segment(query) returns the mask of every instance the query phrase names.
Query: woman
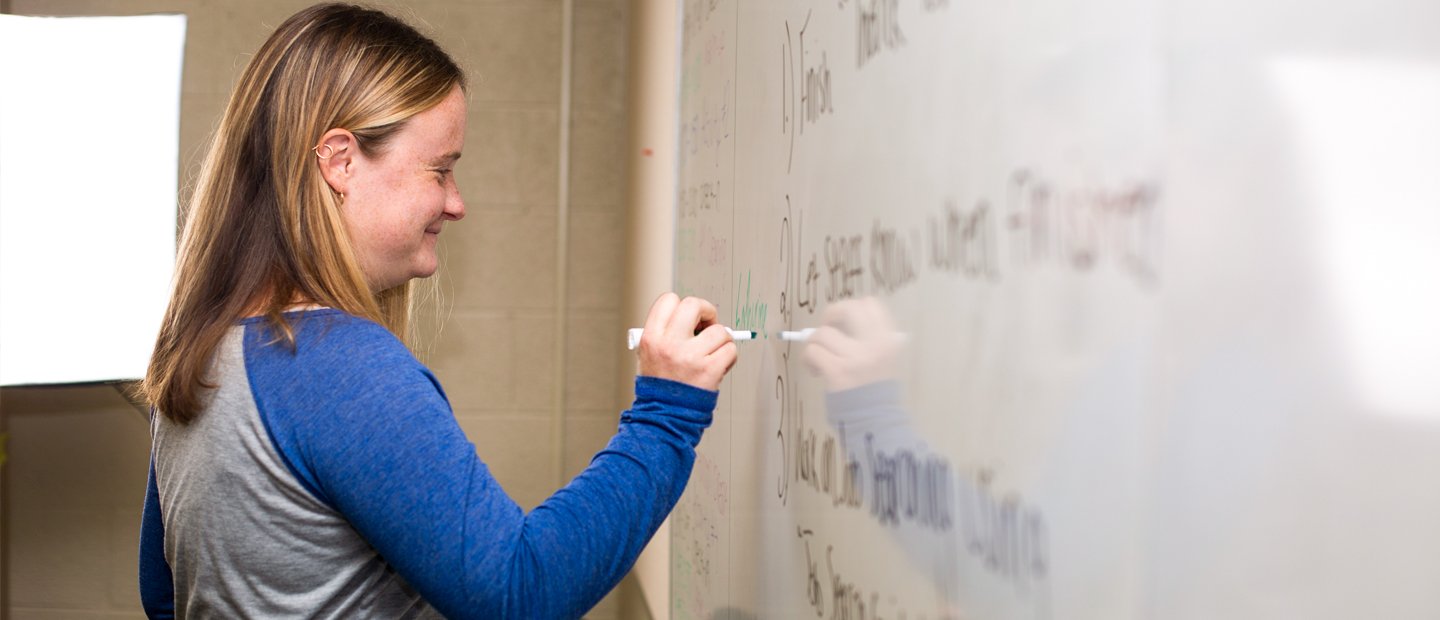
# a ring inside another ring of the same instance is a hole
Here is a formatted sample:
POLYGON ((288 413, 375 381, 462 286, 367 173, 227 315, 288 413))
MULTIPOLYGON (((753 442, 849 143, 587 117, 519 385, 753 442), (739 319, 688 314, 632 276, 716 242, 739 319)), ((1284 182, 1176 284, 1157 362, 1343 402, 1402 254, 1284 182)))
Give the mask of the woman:
POLYGON ((450 169, 461 154, 465 123, 464 76, 438 45, 383 12, 330 3, 303 10, 282 24, 248 63, 227 108, 188 208, 173 294, 142 390, 155 408, 151 472, 143 519, 140 571, 142 599, 151 617, 578 617, 618 582, 678 498, 735 349, 708 302, 665 295, 655 303, 646 322, 634 408, 624 413, 616 436, 578 477, 527 516, 503 493, 458 427, 438 382, 396 336, 407 332, 410 280, 434 273, 436 236, 465 211, 450 169))

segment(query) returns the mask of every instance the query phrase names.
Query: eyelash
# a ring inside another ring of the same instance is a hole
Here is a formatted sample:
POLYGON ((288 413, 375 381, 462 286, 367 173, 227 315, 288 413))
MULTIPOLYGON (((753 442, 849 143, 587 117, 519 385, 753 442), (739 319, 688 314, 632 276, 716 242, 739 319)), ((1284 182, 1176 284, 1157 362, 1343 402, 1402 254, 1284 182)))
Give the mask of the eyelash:
POLYGON ((441 182, 442 184, 451 173, 453 169, 436 169, 432 171, 438 174, 440 183, 441 182))

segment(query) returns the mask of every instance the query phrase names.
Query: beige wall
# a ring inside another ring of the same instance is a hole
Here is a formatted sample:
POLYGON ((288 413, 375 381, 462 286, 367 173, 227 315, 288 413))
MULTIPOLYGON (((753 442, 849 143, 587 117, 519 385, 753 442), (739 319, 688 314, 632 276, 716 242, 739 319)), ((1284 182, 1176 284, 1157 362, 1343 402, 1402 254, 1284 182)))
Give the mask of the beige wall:
POLYGON ((149 441, 143 416, 108 387, 86 388, 29 388, 0 390, 0 404, 11 436, 6 467, 9 567, 7 605, 10 619, 85 620, 141 618, 135 584, 139 527, 149 441))
MULTIPOLYGON (((625 198, 627 4, 626 0, 414 0, 392 10, 434 36, 472 74, 466 155, 456 171, 469 214, 443 235, 438 337, 423 355, 445 385, 460 423, 502 484, 523 507, 532 508, 587 463, 615 430, 617 394, 628 390, 615 349, 623 346, 621 311, 626 229, 625 198)), ((97 390, 4 390, 0 401, 11 435, 6 506, 10 517, 7 609, 11 618, 139 618, 134 583, 138 522, 149 442, 141 416, 111 392, 97 390)), ((7 0, 14 13, 79 15, 184 12, 189 14, 181 118, 181 180, 189 179, 244 59, 280 21, 310 2, 302 0, 7 0)), ((618 602, 608 600, 591 617, 615 617, 618 602)))
MULTIPOLYGON (((676 37, 677 3, 672 0, 633 0, 630 13, 629 110, 631 140, 627 208, 628 237, 632 240, 627 258, 624 316, 638 326, 642 323, 649 306, 658 294, 673 288, 674 195, 677 160, 677 86, 676 37)), ((670 619, 670 531, 668 519, 637 562, 633 572, 646 608, 654 620, 670 619)), ((626 370, 624 357, 617 364, 621 377, 626 370)))

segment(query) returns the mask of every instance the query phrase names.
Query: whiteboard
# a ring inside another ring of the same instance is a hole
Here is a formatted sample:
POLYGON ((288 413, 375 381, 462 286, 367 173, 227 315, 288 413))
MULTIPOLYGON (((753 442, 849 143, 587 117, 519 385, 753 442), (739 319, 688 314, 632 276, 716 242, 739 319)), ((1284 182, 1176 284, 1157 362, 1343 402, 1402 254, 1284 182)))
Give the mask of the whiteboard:
POLYGON ((677 291, 713 300, 727 326, 761 333, 741 348, 684 494, 673 515, 671 615, 676 618, 1012 618, 1023 619, 1440 617, 1440 308, 1440 4, 1423 0, 1246 3, 1235 0, 787 1, 687 0, 683 3, 675 266, 677 291), (781 341, 780 332, 827 326, 823 343, 781 341))

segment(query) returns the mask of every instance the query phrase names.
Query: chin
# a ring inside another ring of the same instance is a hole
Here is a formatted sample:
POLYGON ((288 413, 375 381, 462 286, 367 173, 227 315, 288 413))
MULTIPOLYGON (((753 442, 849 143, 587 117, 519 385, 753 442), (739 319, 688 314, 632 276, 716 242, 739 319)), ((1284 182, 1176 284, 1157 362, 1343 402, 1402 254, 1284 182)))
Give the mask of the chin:
POLYGON ((412 278, 427 278, 435 274, 438 269, 438 264, 433 262, 426 266, 422 266, 416 269, 413 273, 412 278))

